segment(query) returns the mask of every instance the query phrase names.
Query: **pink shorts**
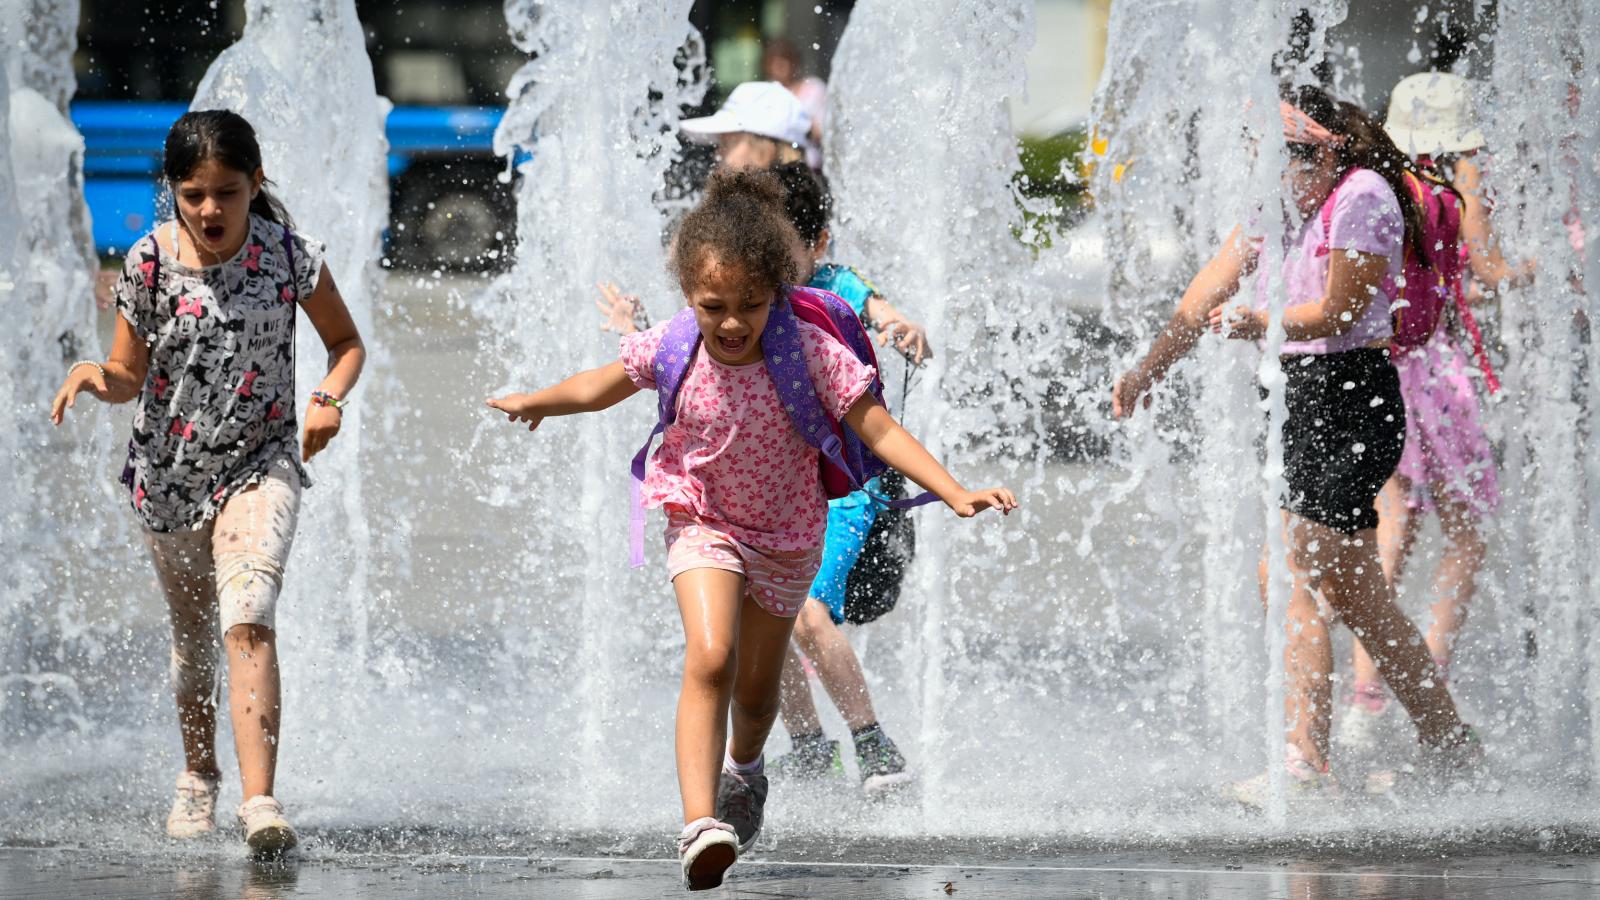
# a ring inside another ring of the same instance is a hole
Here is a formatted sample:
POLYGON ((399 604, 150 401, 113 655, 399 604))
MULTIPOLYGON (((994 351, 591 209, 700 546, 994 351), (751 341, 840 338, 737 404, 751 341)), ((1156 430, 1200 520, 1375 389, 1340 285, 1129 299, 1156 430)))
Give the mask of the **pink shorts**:
POLYGON ((1430 510, 1443 498, 1462 503, 1480 517, 1492 513, 1498 507, 1500 496, 1492 448, 1483 427, 1477 388, 1470 377, 1468 356, 1441 329, 1426 345, 1411 352, 1399 354, 1393 362, 1398 370, 1407 413, 1407 429, 1404 451, 1396 473, 1412 482, 1407 504, 1413 509, 1430 510))
POLYGON ((806 600, 809 588, 820 566, 822 551, 820 546, 809 550, 787 552, 767 551, 739 541, 730 535, 684 513, 670 512, 665 537, 670 581, 689 569, 711 568, 735 572, 744 576, 746 596, 767 612, 778 617, 791 618, 797 615, 806 600))

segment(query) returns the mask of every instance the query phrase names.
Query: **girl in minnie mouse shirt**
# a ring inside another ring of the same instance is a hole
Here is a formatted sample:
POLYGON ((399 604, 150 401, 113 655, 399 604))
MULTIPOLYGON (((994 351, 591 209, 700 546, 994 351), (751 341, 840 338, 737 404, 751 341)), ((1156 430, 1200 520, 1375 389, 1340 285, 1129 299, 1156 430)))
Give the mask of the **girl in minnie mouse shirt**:
POLYGON ((57 425, 81 392, 110 403, 137 401, 123 482, 145 535, 168 604, 173 635, 172 672, 186 763, 166 825, 170 836, 188 839, 214 830, 220 771, 215 753, 217 633, 228 650, 230 709, 244 800, 237 813, 250 847, 258 854, 279 853, 294 845, 297 838, 273 792, 281 708, 275 635, 275 604, 296 525, 301 490, 311 484, 302 466, 339 432, 344 400, 360 376, 365 348, 316 243, 294 233, 285 209, 268 191, 256 135, 247 120, 229 111, 197 111, 181 116, 166 138, 163 174, 174 195, 176 216, 131 247, 114 292, 118 316, 112 352, 106 362, 80 361, 70 368, 50 413, 57 425), (311 395, 303 435, 297 435, 293 335, 301 308, 330 353, 329 373, 311 395))

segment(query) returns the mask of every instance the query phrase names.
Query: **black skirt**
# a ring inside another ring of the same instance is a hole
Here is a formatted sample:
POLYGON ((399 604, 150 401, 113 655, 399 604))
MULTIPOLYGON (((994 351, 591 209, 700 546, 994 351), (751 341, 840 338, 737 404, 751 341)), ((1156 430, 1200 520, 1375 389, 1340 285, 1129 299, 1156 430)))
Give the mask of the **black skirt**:
POLYGON ((1285 510, 1348 535, 1378 526, 1375 499, 1396 468, 1404 450, 1406 419, 1399 378, 1386 349, 1369 348, 1330 354, 1286 355, 1280 358, 1286 379, 1285 399, 1288 413, 1283 432, 1287 492, 1281 503, 1285 510))

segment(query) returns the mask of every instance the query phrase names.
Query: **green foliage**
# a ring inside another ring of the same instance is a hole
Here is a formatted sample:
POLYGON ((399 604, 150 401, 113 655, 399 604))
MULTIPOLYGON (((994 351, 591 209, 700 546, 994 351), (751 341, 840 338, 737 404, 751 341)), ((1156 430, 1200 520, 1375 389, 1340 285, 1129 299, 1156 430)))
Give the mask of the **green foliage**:
POLYGON ((1045 137, 1024 136, 1019 141, 1020 170, 1016 177, 1018 191, 1028 201, 1023 210, 1023 225, 1015 230, 1017 239, 1037 252, 1052 245, 1054 236, 1082 218, 1088 212, 1091 200, 1085 190, 1086 180, 1082 162, 1088 135, 1081 128, 1045 137))

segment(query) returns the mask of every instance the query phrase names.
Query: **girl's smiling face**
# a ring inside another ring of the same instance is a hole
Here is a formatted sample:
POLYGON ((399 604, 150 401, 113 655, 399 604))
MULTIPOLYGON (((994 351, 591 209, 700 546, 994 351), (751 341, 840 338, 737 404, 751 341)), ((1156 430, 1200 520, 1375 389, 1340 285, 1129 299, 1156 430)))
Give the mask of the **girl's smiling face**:
POLYGON ((252 174, 229 168, 214 160, 204 160, 185 178, 174 186, 177 212, 197 246, 203 253, 222 259, 230 258, 242 246, 248 235, 250 205, 260 189, 264 174, 259 168, 252 174))
POLYGON ((714 253, 705 253, 701 262, 699 275, 687 298, 695 316, 707 350, 716 361, 729 366, 747 365, 761 361, 760 337, 769 315, 776 288, 753 284, 740 265, 722 263, 714 253))

